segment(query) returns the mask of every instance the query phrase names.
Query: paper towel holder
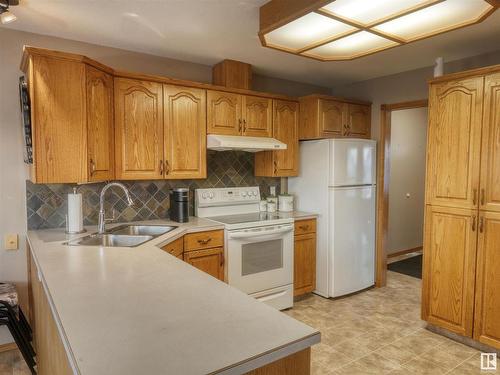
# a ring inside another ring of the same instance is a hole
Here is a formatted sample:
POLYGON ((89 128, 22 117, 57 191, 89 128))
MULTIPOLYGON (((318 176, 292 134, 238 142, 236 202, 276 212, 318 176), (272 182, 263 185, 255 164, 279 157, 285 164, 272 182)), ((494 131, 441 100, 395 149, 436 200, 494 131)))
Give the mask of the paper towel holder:
MULTIPOLYGON (((81 234, 86 232, 88 231, 84 228, 81 229, 83 230, 78 231, 69 231, 69 227, 68 214, 66 214, 65 217, 66 230, 65 231, 66 234, 81 234)), ((73 194, 77 194, 78 192, 78 187, 74 187, 73 190, 73 194)))

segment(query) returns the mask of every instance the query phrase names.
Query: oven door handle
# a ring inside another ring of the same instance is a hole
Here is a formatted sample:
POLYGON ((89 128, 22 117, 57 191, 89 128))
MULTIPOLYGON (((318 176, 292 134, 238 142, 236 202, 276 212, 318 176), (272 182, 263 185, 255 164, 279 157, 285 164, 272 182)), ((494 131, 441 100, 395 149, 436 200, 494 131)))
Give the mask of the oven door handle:
POLYGON ((286 227, 288 228, 284 228, 273 230, 265 230, 253 232, 243 232, 231 233, 229 234, 229 238, 235 239, 252 238, 271 235, 278 234, 287 233, 292 231, 294 227, 286 227))

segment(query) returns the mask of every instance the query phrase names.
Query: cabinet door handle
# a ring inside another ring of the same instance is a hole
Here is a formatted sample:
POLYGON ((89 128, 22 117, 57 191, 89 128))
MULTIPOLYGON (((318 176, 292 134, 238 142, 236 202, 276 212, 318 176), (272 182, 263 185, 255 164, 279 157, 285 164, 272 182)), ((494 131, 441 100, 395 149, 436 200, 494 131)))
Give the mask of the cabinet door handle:
POLYGON ((221 261, 220 266, 223 267, 224 267, 225 260, 224 253, 221 253, 221 261))
POLYGON ((303 225, 298 227, 303 230, 308 230, 309 229, 309 225, 303 225))
POLYGON ((238 120, 239 124, 239 131, 241 134, 242 130, 242 120, 240 119, 238 120))
POLYGON ((163 175, 164 173, 164 165, 163 160, 160 160, 159 163, 159 167, 160 175, 163 175))
POLYGON ((480 233, 483 233, 484 231, 484 218, 482 215, 480 218, 479 229, 480 233))
POLYGON ((473 205, 476 205, 477 201, 477 189, 475 189, 477 188, 473 189, 473 205))
POLYGON ((276 176, 277 172, 277 162, 275 159, 273 163, 274 167, 274 173, 276 176))
POLYGON ((484 206, 485 204, 485 188, 482 188, 481 191, 481 205, 484 206))
POLYGON ((198 239, 198 243, 202 245, 207 245, 212 239, 213 238, 209 238, 207 239, 198 239))
POLYGON ((472 218, 472 231, 475 232, 476 230, 476 218, 475 214, 472 218))
POLYGON ((247 119, 243 119, 243 132, 246 132, 247 127, 246 120, 247 119))
POLYGON ((90 160, 90 176, 93 176, 96 170, 95 162, 94 162, 92 158, 90 160))
POLYGON ((168 175, 170 173, 170 169, 169 162, 168 160, 165 160, 165 175, 168 175))

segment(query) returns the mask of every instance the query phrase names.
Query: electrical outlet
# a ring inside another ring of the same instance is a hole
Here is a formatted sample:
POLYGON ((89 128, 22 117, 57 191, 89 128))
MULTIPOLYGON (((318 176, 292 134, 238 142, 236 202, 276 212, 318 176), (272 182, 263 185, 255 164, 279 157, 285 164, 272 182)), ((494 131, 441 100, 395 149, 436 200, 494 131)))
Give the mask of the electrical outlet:
POLYGON ((4 238, 4 248, 7 250, 17 250, 18 248, 18 235, 16 234, 6 234, 4 238))

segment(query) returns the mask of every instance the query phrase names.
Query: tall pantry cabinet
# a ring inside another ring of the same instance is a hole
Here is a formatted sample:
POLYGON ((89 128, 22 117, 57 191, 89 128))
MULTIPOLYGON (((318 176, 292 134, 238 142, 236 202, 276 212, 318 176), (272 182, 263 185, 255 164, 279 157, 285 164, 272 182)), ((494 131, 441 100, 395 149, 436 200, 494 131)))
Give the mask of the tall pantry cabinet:
POLYGON ((422 313, 423 319, 434 325, 474 339, 496 348, 500 348, 500 137, 500 65, 442 77, 431 81, 429 99, 429 119, 427 161, 422 313))

